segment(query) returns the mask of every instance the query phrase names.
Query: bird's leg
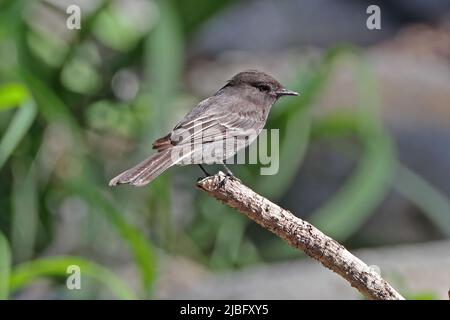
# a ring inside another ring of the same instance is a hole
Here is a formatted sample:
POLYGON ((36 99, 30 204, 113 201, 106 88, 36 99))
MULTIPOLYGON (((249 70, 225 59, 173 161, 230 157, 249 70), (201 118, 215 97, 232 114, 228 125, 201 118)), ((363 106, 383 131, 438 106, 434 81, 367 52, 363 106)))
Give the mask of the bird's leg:
POLYGON ((205 177, 207 177, 211 176, 211 174, 207 172, 205 168, 200 164, 198 164, 198 165, 205 175, 205 177))
POLYGON ((225 163, 222 163, 222 165, 224 168, 227 176, 231 178, 232 179, 239 181, 240 181, 233 173, 226 165, 225 163))
POLYGON ((225 171, 227 176, 234 177, 234 175, 230 169, 224 164, 226 163, 221 163, 224 168, 225 171))
POLYGON ((221 163, 224 168, 225 172, 226 172, 226 176, 220 181, 219 186, 219 187, 223 187, 226 181, 226 179, 234 180, 240 182, 242 181, 236 177, 232 172, 226 165, 226 164, 222 162, 223 163, 221 163))

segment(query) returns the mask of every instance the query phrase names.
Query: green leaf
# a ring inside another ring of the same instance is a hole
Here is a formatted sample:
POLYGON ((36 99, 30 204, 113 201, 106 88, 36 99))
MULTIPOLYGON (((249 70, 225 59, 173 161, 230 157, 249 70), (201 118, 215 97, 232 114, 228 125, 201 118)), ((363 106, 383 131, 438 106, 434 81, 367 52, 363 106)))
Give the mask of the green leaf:
POLYGON ((433 186, 423 178, 400 163, 398 169, 398 178, 394 181, 394 186, 401 194, 419 207, 428 217, 434 224, 438 228, 447 236, 450 236, 450 201, 447 196, 433 186))
POLYGON ((14 254, 15 262, 27 260, 31 258, 33 254, 39 220, 39 216, 38 212, 39 208, 37 190, 37 182, 35 168, 34 164, 27 166, 17 160, 13 164, 13 185, 11 197, 12 202, 11 227, 11 244, 14 254))
POLYGON ((98 72, 94 66, 84 59, 75 58, 65 64, 61 74, 61 81, 63 85, 71 91, 86 95, 91 94, 97 91, 101 84, 101 80, 100 76, 98 72))
POLYGON ((404 294, 405 298, 408 300, 440 300, 438 294, 434 292, 430 291, 419 291, 421 292, 408 293, 404 294))
POLYGON ((109 288, 111 292, 121 299, 136 299, 136 296, 120 278, 108 269, 100 265, 78 257, 65 256, 61 257, 43 258, 24 263, 14 268, 11 274, 9 285, 10 291, 15 291, 22 288, 41 277, 55 276, 62 277, 68 277, 67 271, 69 266, 74 265, 80 267, 81 277, 86 275, 95 279, 109 288))
POLYGON ((49 66, 54 67, 59 67, 62 63, 65 56, 67 55, 68 47, 64 40, 63 40, 58 37, 53 37, 46 34, 42 32, 35 32, 30 30, 26 36, 26 42, 30 48, 30 51, 43 62, 49 66))
POLYGON ((48 85, 26 69, 22 68, 20 71, 20 76, 27 85, 35 100, 40 112, 48 122, 59 121, 64 121, 72 126, 76 126, 76 122, 69 108, 48 85))
POLYGON ((32 101, 27 101, 22 107, 18 109, 2 138, 0 142, 0 170, 15 149, 31 126, 36 116, 36 107, 32 101))
POLYGON ((24 103, 29 97, 29 93, 25 86, 19 83, 8 83, 0 86, 0 111, 1 111, 16 107, 24 103))
POLYGON ((359 126, 357 121, 355 121, 355 114, 348 111, 343 111, 337 110, 332 113, 314 122, 311 133, 312 140, 319 139, 323 137, 333 137, 335 138, 343 136, 348 136, 357 135, 359 131, 359 126))
POLYGON ((0 300, 8 299, 9 288, 8 286, 10 273, 11 263, 11 254, 9 245, 8 241, 1 231, 0 234, 0 300))
MULTIPOLYGON (((123 13, 113 6, 109 6, 99 14, 93 27, 93 33, 102 43, 111 48, 120 51, 126 51, 132 49, 132 47, 136 45, 137 41, 142 37, 142 33, 136 25, 133 20, 127 19, 124 17, 123 13)), ((154 20, 153 16, 147 17, 154 20)))

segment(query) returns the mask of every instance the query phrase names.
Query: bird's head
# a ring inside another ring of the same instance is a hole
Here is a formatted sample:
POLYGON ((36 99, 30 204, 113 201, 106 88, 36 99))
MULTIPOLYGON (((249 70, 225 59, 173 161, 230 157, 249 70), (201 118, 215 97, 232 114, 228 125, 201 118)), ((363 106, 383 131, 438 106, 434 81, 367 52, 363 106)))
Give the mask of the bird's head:
POLYGON ((263 95, 269 96, 273 98, 277 99, 283 96, 296 96, 299 94, 297 92, 291 91, 283 87, 279 82, 269 75, 263 72, 255 70, 248 70, 239 73, 234 76, 230 81, 229 79, 227 86, 239 87, 250 89, 263 95))

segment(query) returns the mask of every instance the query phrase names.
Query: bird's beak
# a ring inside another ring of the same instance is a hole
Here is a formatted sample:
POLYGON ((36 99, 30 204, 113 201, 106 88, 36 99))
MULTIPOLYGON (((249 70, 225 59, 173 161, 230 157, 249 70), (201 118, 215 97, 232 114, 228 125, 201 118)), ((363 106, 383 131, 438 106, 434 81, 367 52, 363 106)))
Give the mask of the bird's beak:
POLYGON ((277 95, 278 97, 285 96, 297 96, 300 94, 294 91, 291 91, 284 88, 283 88, 277 91, 277 95))

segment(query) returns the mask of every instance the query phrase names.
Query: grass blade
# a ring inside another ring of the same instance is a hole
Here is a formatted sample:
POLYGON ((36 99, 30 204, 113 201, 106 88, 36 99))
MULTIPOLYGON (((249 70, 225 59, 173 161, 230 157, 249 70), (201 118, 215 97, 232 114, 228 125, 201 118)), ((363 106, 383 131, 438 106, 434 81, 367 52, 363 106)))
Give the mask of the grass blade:
POLYGON ((31 258, 34 252, 35 240, 39 221, 38 212, 38 207, 37 184, 35 173, 34 164, 26 167, 20 163, 18 164, 14 163, 13 169, 13 181, 12 200, 13 208, 11 218, 11 244, 14 254, 15 262, 27 260, 31 258))
POLYGON ((114 295, 121 299, 136 299, 136 296, 120 278, 108 269, 100 265, 78 257, 72 257, 67 256, 63 257, 57 257, 37 259, 17 266, 11 273, 9 288, 12 292, 24 287, 39 278, 51 276, 68 277, 67 268, 72 265, 79 266, 81 273, 81 277, 86 275, 95 279, 109 288, 114 295))
POLYGON ((8 285, 9 281, 10 272, 11 264, 11 254, 9 245, 8 241, 1 231, 0 234, 0 300, 4 300, 8 299, 9 287, 8 285))
POLYGON ((1 169, 9 157, 25 135, 31 126, 36 116, 36 108, 33 102, 28 101, 18 109, 0 142, 0 169, 1 169))
POLYGON ((355 232, 373 211, 376 206, 383 198, 391 182, 391 178, 395 164, 395 155, 392 144, 388 136, 380 133, 379 135, 371 135, 364 139, 366 151, 357 169, 337 194, 320 208, 312 214, 311 222, 323 231, 340 240, 344 240, 355 232))
POLYGON ((8 83, 0 86, 0 111, 8 110, 8 109, 16 107, 24 103, 29 97, 27 89, 22 84, 18 83, 8 83))
POLYGON ((119 210, 101 193, 87 183, 78 182, 78 183, 72 185, 72 187, 77 194, 85 198, 91 205, 99 210, 116 229, 119 234, 128 244, 132 252, 138 268, 140 272, 143 285, 146 295, 150 290, 154 281, 156 273, 156 258, 153 249, 143 234, 136 228, 128 223, 119 210))
POLYGON ((20 76, 27 85, 34 98, 39 109, 40 114, 49 122, 66 121, 66 123, 76 127, 77 124, 69 108, 46 83, 42 81, 27 70, 23 68, 20 71, 20 76))
POLYGON ((419 175, 403 165, 399 163, 398 170, 398 179, 395 180, 394 187, 405 197, 420 208, 428 217, 446 236, 450 236, 450 201, 447 196, 437 189, 419 175))

